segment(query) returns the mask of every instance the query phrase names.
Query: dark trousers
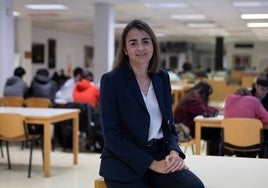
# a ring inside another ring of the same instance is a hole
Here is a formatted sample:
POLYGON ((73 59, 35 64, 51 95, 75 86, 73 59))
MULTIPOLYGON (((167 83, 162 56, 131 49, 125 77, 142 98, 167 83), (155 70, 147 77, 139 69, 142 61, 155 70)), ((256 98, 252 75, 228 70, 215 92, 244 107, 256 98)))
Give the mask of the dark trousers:
MULTIPOLYGON (((175 173, 163 174, 157 173, 148 169, 148 171, 141 178, 137 177, 137 179, 131 182, 128 182, 116 181, 105 178, 104 177, 107 188, 162 188, 176 188, 180 187, 185 188, 204 188, 204 186, 201 180, 193 173, 189 170, 184 170, 173 172, 175 173)), ((155 160, 159 160, 164 159, 166 154, 165 148, 166 147, 162 144, 157 143, 157 144, 144 148, 145 152, 146 152, 153 155, 155 159, 155 160)))
POLYGON ((109 180, 108 181, 104 180, 107 186, 107 188, 157 188, 176 188, 180 187, 185 188, 204 188, 204 186, 200 179, 194 174, 189 170, 183 170, 168 174, 160 174, 149 170, 143 178, 140 178, 135 181, 126 183, 127 182, 121 182, 109 180))

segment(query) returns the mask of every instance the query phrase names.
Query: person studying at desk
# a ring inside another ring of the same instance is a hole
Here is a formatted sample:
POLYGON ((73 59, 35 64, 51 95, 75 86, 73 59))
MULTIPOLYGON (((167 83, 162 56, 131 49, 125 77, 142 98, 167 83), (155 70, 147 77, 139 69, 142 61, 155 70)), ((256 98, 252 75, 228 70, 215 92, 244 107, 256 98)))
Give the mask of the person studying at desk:
POLYGON ((160 49, 155 35, 151 28, 144 22, 139 20, 133 20, 127 25, 123 31, 112 71, 103 75, 101 80, 100 91, 100 102, 101 122, 105 143, 101 158, 100 175, 104 177, 105 182, 108 188, 127 188, 131 187, 144 188, 152 187, 157 188, 175 188, 179 187, 190 188, 203 188, 204 186, 200 179, 193 173, 189 170, 184 161, 185 156, 178 145, 178 140, 173 121, 171 102, 171 89, 169 77, 167 72, 160 69, 160 49))
MULTIPOLYGON (((252 96, 250 91, 247 88, 241 87, 234 92, 236 93, 230 94, 228 95, 225 101, 224 116, 224 118, 252 118, 259 119, 264 124, 268 124, 268 113, 265 109, 261 103, 256 97, 252 96)), ((235 152, 236 156, 241 157, 256 157, 258 153, 254 152, 235 152)))
MULTIPOLYGON (((201 81, 190 89, 186 91, 185 95, 180 100, 174 111, 175 123, 182 123, 188 127, 189 127, 191 136, 195 139, 195 125, 194 118, 199 115, 202 115, 206 113, 211 114, 217 114, 219 110, 218 108, 214 107, 208 105, 209 97, 212 94, 213 90, 209 83, 205 81, 201 81)), ((217 128, 212 128, 206 127, 202 129, 202 133, 201 138, 207 141, 207 155, 220 155, 220 138, 221 130, 217 128)))

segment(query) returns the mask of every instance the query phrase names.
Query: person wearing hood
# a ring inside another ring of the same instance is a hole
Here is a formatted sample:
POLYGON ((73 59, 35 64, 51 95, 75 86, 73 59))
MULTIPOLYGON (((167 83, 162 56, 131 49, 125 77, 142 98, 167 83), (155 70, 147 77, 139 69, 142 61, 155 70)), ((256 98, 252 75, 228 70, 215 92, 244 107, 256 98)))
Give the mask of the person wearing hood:
POLYGON ((50 79, 48 70, 44 69, 38 69, 35 75, 31 84, 30 91, 30 96, 35 97, 39 97, 46 98, 50 99, 53 105, 54 105, 55 93, 56 95, 57 90, 57 86, 56 82, 50 79))
POLYGON ((23 80, 23 77, 26 73, 25 69, 21 67, 17 67, 14 71, 14 75, 7 79, 7 80, 5 84, 3 96, 13 96, 26 98, 28 95, 28 87, 27 83, 23 80))
POLYGON ((74 102, 89 103, 92 107, 97 108, 99 103, 99 89, 93 82, 93 76, 92 72, 88 71, 84 71, 83 74, 83 78, 79 81, 77 83, 74 88, 73 92, 73 96, 74 102))

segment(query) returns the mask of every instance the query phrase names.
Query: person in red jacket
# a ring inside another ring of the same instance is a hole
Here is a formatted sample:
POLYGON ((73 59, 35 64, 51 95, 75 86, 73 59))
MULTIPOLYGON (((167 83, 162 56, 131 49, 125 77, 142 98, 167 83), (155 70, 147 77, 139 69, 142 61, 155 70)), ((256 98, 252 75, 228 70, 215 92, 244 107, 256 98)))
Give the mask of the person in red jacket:
POLYGON ((99 89, 93 82, 93 76, 92 72, 88 71, 84 71, 83 76, 83 77, 75 86, 73 90, 73 96, 74 102, 89 103, 92 107, 97 108, 99 103, 99 89))

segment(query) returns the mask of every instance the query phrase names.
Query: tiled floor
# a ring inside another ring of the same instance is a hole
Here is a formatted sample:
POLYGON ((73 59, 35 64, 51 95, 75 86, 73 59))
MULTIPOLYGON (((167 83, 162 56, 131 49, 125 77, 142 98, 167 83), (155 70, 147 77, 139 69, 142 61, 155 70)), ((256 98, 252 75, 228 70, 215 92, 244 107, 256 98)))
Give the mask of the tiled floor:
MULTIPOLYGON (((46 178, 43 176, 42 165, 42 155, 40 149, 37 148, 33 153, 33 157, 32 176, 30 179, 27 176, 29 153, 28 149, 21 150, 20 145, 13 145, 10 149, 12 168, 13 169, 9 170, 7 164, 6 151, 4 146, 4 158, 0 157, 0 187, 3 188, 7 187, 10 188, 86 188, 94 188, 94 181, 98 176, 99 178, 98 171, 100 160, 100 154, 96 153, 83 152, 83 151, 79 153, 79 158, 78 165, 73 165, 73 156, 71 152, 63 152, 62 149, 58 148, 57 147, 55 151, 51 152, 51 177, 46 178)), ((193 154, 191 148, 188 148, 186 152, 189 155, 193 154)))
POLYGON ((51 153, 51 177, 46 178, 43 176, 42 165, 42 155, 40 149, 36 149, 33 153, 33 162, 31 178, 29 179, 27 176, 29 153, 28 149, 21 150, 19 146, 12 146, 10 152, 11 156, 12 168, 11 170, 8 169, 6 156, 5 147, 3 147, 4 151, 4 158, 0 157, 0 187, 19 188, 23 187, 26 188, 52 188, 56 187, 61 188, 83 188, 81 187, 94 188, 94 181, 98 176, 99 161, 100 154, 96 153, 87 153, 83 152, 79 153, 78 165, 73 165, 73 156, 71 152, 64 152, 60 149, 56 149, 55 151, 51 153))

